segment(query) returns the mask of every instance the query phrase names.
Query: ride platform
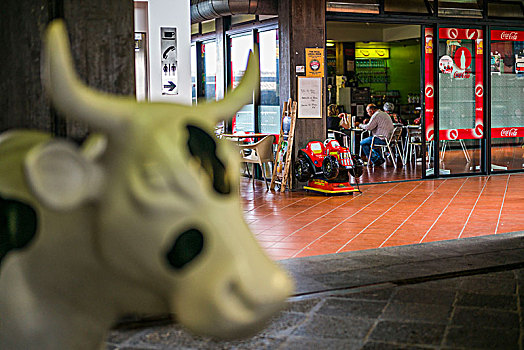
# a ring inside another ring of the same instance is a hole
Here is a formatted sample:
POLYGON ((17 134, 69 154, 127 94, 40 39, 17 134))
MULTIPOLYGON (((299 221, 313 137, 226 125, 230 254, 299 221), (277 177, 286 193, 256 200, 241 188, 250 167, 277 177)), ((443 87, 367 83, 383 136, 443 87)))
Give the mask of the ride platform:
POLYGON ((313 191, 321 193, 328 195, 339 194, 347 194, 355 192, 361 192, 357 184, 357 188, 353 187, 349 182, 331 182, 321 179, 310 179, 304 189, 308 191, 313 191))

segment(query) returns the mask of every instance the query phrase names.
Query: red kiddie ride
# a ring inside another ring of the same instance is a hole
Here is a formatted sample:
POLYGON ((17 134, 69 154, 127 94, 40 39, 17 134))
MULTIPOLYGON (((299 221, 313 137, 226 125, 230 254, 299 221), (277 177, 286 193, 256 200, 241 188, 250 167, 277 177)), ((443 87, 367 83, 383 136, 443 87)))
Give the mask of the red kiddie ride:
POLYGON ((337 140, 333 139, 328 139, 323 143, 320 141, 312 141, 307 144, 306 148, 299 150, 296 162, 294 168, 296 178, 302 182, 308 182, 304 189, 328 194, 358 192, 358 182, 356 190, 349 182, 349 175, 353 176, 356 180, 363 174, 363 161, 356 155, 352 155, 349 149, 341 146, 337 140))

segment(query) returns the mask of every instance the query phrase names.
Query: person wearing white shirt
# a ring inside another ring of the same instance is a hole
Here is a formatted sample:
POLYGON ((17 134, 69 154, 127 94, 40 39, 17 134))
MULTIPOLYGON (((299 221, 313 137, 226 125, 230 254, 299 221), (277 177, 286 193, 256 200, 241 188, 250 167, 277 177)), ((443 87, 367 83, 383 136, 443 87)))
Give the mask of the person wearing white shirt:
POLYGON ((374 104, 369 104, 366 109, 366 111, 370 117, 370 119, 365 119, 363 123, 357 123, 357 127, 371 132, 371 135, 365 139, 361 140, 360 144, 367 159, 371 151, 371 162, 373 166, 381 166, 385 161, 381 154, 375 150, 371 150, 371 143, 374 135, 375 137, 374 145, 386 145, 385 138, 390 137, 391 134, 394 128, 391 118, 387 113, 381 110, 374 104))

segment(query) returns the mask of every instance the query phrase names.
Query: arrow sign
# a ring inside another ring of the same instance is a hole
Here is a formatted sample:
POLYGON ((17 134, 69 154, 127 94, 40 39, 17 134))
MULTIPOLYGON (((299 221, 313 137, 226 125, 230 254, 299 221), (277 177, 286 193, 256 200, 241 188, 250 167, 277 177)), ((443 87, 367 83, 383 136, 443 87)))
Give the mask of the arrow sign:
POLYGON ((173 91, 176 87, 176 83, 175 85, 172 81, 168 81, 169 85, 163 85, 164 89, 168 89, 168 91, 173 91))

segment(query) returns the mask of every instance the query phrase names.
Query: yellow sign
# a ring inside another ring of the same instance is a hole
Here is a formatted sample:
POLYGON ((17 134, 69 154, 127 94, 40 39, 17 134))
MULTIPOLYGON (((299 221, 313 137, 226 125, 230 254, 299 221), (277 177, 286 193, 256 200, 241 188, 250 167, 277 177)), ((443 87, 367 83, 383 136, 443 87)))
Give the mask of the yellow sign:
POLYGON ((324 48, 305 48, 306 60, 306 77, 324 77, 324 48))
POLYGON ((476 53, 479 54, 483 54, 483 41, 484 40, 480 39, 475 40, 477 41, 477 48, 476 53))
POLYGON ((387 48, 379 49, 381 48, 371 48, 367 49, 355 49, 355 58, 389 58, 389 49, 387 48))

